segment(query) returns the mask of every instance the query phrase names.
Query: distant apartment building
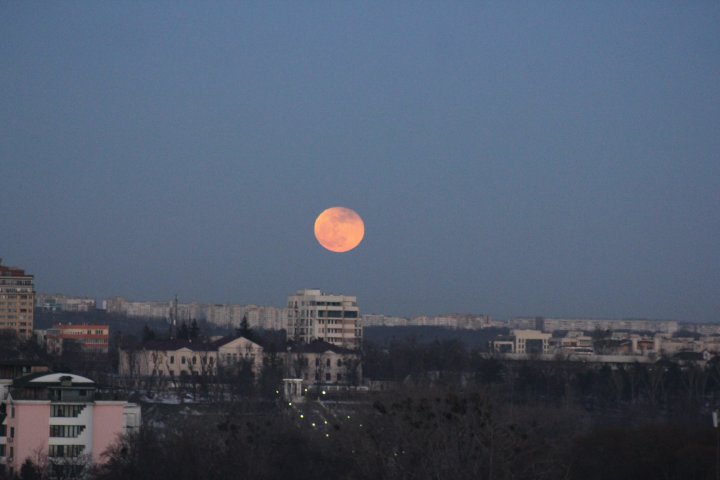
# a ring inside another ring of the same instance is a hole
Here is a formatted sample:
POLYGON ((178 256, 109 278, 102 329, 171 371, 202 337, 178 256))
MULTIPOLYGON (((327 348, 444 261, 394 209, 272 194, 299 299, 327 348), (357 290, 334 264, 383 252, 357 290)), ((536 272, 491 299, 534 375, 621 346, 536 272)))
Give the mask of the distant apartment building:
POLYGON ((3 412, 0 428, 0 462, 6 467, 10 474, 19 473, 20 467, 27 458, 37 462, 37 457, 47 457, 53 478, 79 477, 82 471, 92 463, 99 463, 103 461, 102 453, 115 443, 119 435, 139 429, 141 418, 140 406, 125 401, 105 399, 92 380, 76 375, 64 373, 39 373, 16 379, 12 382, 2 402, 3 412))
POLYGON ((363 326, 366 327, 380 326, 391 327, 404 327, 409 325, 410 319, 403 317, 393 316, 389 316, 381 314, 362 314, 361 317, 363 326))
MULTIPOLYGON (((286 309, 267 306, 227 304, 177 303, 177 323, 188 322, 195 320, 204 320, 210 323, 225 327, 238 328, 243 318, 247 318, 250 327, 255 328, 281 330, 287 328, 287 313, 286 309)), ((175 307, 174 302, 135 302, 126 300, 121 297, 114 297, 103 301, 103 307, 109 313, 125 315, 131 317, 139 317, 165 319, 170 318, 171 312, 175 307)))
POLYGON ((680 329, 704 335, 720 335, 720 323, 684 323, 680 325, 680 329))
POLYGON ((494 322, 489 315, 465 314, 451 314, 432 316, 421 316, 410 318, 388 316, 377 314, 364 314, 362 317, 364 326, 428 326, 458 329, 479 329, 491 327, 498 327, 505 326, 500 322, 494 322))
POLYGON ((32 337, 35 296, 33 276, 25 273, 23 269, 1 265, 0 259, 0 330, 11 331, 15 332, 18 337, 26 339, 32 337))
POLYGON ((487 328, 493 326, 497 326, 488 315, 458 314, 445 314, 447 315, 427 316, 421 316, 410 319, 409 324, 413 326, 433 326, 460 329, 478 329, 487 328))
POLYGON ((204 319, 210 323, 226 327, 235 328, 239 327, 243 318, 246 318, 250 327, 271 330, 279 330, 287 328, 287 310, 269 306, 226 304, 211 304, 202 306, 202 313, 194 318, 204 319))
POLYGON ((169 318, 172 302, 136 302, 128 301, 121 297, 116 297, 103 300, 102 304, 107 313, 123 315, 133 317, 141 317, 165 319, 169 318))
POLYGON ((360 349, 362 342, 362 324, 356 297, 343 295, 327 294, 315 289, 303 289, 288 297, 288 336, 296 341, 303 343, 309 343, 316 340, 324 341, 337 346, 353 349, 360 349))
POLYGON ((37 309, 47 311, 55 312, 59 311, 70 312, 89 312, 96 309, 96 303, 95 299, 84 297, 75 297, 63 295, 37 294, 35 305, 37 309))
POLYGON ((558 330, 591 332, 595 330, 618 330, 642 332, 673 333, 678 330, 678 322, 673 320, 622 319, 595 319, 573 318, 531 317, 517 317, 509 320, 509 327, 516 329, 534 329, 546 332, 553 332, 558 330))
POLYGON ((47 330, 45 334, 45 340, 46 350, 50 353, 58 355, 68 348, 76 348, 85 353, 107 353, 109 348, 109 325, 71 324, 56 324, 52 328, 47 330))

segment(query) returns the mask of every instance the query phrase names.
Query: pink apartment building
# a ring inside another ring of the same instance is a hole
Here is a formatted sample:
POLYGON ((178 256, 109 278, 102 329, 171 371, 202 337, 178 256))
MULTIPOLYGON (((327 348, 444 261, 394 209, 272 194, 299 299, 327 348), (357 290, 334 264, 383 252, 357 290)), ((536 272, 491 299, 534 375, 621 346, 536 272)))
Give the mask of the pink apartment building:
POLYGON ((16 379, 4 389, 0 406, 0 461, 8 472, 17 472, 27 457, 36 462, 47 461, 47 465, 54 470, 63 469, 66 474, 79 473, 88 464, 102 462, 102 453, 116 441, 121 434, 140 427, 140 407, 127 401, 104 399, 93 380, 76 375, 64 373, 39 373, 16 379))

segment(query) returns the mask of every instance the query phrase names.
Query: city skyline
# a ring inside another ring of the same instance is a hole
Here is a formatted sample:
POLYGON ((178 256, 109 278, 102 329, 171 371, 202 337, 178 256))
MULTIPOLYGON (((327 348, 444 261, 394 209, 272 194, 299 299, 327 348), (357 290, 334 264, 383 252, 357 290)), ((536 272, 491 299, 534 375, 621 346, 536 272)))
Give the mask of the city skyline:
MULTIPOLYGON (((53 293, 38 292, 36 296, 36 306, 42 310, 73 312, 89 312, 96 309, 127 315, 131 317, 164 318, 171 316, 174 300, 150 299, 136 299, 114 296, 103 298, 94 298, 87 296, 67 295, 59 292, 53 293)), ((469 312, 449 311, 430 315, 422 313, 415 315, 390 315, 383 312, 370 312, 360 309, 360 315, 364 320, 373 319, 367 326, 376 326, 385 323, 378 321, 382 318, 390 321, 394 325, 393 320, 411 321, 410 325, 418 325, 413 320, 432 319, 458 319, 477 323, 477 328, 483 326, 504 326, 515 321, 532 323, 539 319, 578 321, 623 322, 651 322, 659 324, 670 321, 678 323, 677 319, 638 317, 617 317, 611 318, 587 315, 565 317, 548 315, 515 314, 507 316, 493 316, 483 312, 469 312)), ((181 311, 180 320, 186 322, 193 319, 204 320, 217 324, 223 324, 216 318, 216 308, 220 313, 220 318, 231 317, 233 325, 238 325, 245 315, 252 322, 258 322, 257 315, 269 310, 277 314, 288 313, 289 309, 286 302, 282 305, 250 303, 234 303, 228 302, 216 303, 177 298, 181 311)), ((291 298, 301 291, 315 290, 329 296, 348 296, 340 293, 323 291, 312 288, 302 289, 287 297, 291 298)), ((257 324, 260 328, 279 329, 286 329, 286 326, 257 324)), ((682 323, 711 326, 720 322, 702 323, 686 321, 682 323)), ((423 323, 419 325, 434 325, 434 323, 423 323)))
POLYGON ((0 5, 0 56, 7 63, 0 77, 0 177, 4 189, 0 214, 0 258, 34 276, 35 291, 148 300, 180 298, 190 301, 281 306, 293 291, 307 287, 357 297, 362 312, 409 316, 463 312, 505 317, 524 315, 614 318, 666 318, 697 322, 720 321, 720 154, 719 135, 720 5, 709 2, 683 6, 669 2, 626 5, 468 5, 338 4, 334 5, 248 4, 243 5, 91 4, 0 5), (322 211, 337 204, 356 210, 365 223, 365 236, 357 249, 340 255, 324 251, 313 236, 313 221, 322 211))

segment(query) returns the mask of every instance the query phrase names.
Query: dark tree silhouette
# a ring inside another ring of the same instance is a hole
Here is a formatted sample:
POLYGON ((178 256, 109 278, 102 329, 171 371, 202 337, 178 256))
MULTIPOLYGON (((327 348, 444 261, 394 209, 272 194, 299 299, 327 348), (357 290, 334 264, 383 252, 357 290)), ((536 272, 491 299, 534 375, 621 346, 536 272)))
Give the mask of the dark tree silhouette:
POLYGON ((189 328, 188 335, 189 339, 194 340, 198 338, 200 334, 200 329, 199 327, 196 319, 193 319, 191 323, 189 328))
POLYGON ((241 336, 250 340, 252 340, 254 334, 252 329, 250 328, 248 320, 246 315, 244 315, 240 323, 240 327, 236 329, 236 333, 241 336))
POLYGON ((154 330, 146 323, 145 324, 142 333, 142 341, 143 343, 151 341, 156 339, 156 334, 154 330))
POLYGON ((190 330, 188 327, 187 323, 183 321, 177 332, 177 338, 180 340, 190 340, 190 330))

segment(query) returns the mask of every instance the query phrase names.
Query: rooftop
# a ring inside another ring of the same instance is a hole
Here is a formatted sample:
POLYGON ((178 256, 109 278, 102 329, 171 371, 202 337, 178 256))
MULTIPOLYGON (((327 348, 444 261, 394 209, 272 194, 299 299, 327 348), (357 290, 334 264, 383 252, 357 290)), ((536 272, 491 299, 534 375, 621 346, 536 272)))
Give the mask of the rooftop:
POLYGON ((357 353, 353 350, 338 346, 322 340, 317 340, 306 344, 296 344, 291 347, 289 351, 296 353, 324 353, 330 351, 339 354, 350 354, 357 353))
POLYGON ((15 379, 13 383, 13 387, 46 387, 65 386, 66 382, 70 382, 70 385, 89 387, 94 387, 95 383, 92 379, 69 373, 52 373, 42 372, 32 374, 15 379))
POLYGON ((0 265, 0 276, 32 276, 30 275, 26 275, 24 270, 17 267, 12 267, 8 266, 0 265))
POLYGON ((175 351, 184 348, 195 351, 207 351, 213 349, 212 345, 204 342, 192 342, 192 341, 173 339, 175 340, 162 339, 164 340, 151 340, 140 344, 132 349, 144 350, 175 351))

